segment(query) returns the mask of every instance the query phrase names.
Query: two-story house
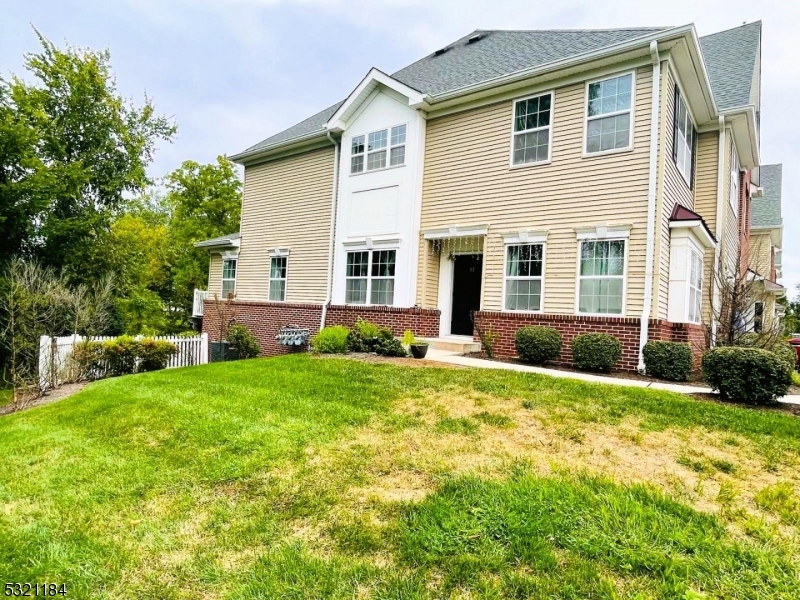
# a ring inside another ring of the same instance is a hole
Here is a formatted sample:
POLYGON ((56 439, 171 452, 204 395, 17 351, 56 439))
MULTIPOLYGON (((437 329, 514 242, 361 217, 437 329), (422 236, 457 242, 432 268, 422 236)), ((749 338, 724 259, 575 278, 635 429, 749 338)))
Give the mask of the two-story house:
MULTIPOLYGON (((757 22, 701 38, 693 26, 604 30, 475 31, 391 75, 372 68, 346 99, 230 158, 245 167, 241 232, 197 244, 211 251, 207 304, 235 293, 236 318, 260 336, 267 355, 286 351, 274 341, 280 327, 294 323, 315 332, 323 325, 350 324, 359 316, 391 327, 470 348, 481 330, 498 333, 497 353, 514 354, 513 334, 523 324, 542 323, 561 329, 566 343, 561 361, 570 361, 570 341, 577 333, 608 330, 623 341, 623 369, 642 367, 641 349, 648 339, 690 340, 699 351, 714 334, 714 272, 737 268, 742 205, 750 199, 748 172, 759 165, 761 23, 757 22)), ((205 306, 204 330, 215 336, 214 312, 205 306)))

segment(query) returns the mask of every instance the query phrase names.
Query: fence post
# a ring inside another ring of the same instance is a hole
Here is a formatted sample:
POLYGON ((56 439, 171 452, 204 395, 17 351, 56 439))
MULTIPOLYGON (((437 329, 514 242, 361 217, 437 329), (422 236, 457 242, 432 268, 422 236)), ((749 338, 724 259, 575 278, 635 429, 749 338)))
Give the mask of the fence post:
POLYGON ((209 362, 209 358, 208 354, 209 350, 208 339, 208 333, 206 332, 201 333, 200 355, 198 364, 206 364, 209 362))
POLYGON ((46 389, 48 381, 49 357, 51 338, 48 336, 44 335, 40 337, 38 369, 39 371, 39 386, 42 390, 46 389))

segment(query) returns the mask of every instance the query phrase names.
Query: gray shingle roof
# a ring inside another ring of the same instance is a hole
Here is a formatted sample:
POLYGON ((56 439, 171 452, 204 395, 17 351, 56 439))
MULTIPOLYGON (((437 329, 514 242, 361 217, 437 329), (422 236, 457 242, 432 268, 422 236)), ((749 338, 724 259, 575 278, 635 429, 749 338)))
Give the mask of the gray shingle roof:
MULTIPOLYGON (((447 46, 448 51, 438 56, 432 54, 394 73, 392 77, 421 92, 436 95, 466 86, 482 83, 500 76, 543 65, 556 60, 565 59, 648 35, 667 28, 632 28, 605 30, 549 30, 527 31, 477 30, 447 46), (468 44, 468 40, 477 34, 483 35, 478 43, 468 44)), ((277 134, 270 137, 246 149, 240 154, 247 154, 278 145, 289 140, 323 131, 323 126, 341 105, 342 101, 277 134)))
POLYGON ((742 106, 749 103, 761 32, 761 20, 735 28, 701 37, 700 42, 715 101, 720 110, 742 106))
POLYGON ((236 240, 240 240, 240 232, 235 232, 230 234, 197 242, 193 245, 196 247, 209 247, 228 244, 236 240))
POLYGON ((781 196, 782 192, 782 164, 773 165, 761 165, 760 170, 760 184, 764 191, 764 195, 760 198, 752 198, 752 211, 751 227, 780 227, 782 223, 781 196))

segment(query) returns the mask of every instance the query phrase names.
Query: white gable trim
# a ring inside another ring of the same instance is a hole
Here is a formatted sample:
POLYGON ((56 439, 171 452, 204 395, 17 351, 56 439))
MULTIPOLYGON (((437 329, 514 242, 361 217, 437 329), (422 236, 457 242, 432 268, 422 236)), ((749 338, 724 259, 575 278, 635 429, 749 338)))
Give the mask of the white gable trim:
POLYGON ((364 78, 327 122, 325 128, 330 131, 340 132, 346 129, 347 122, 351 119, 362 104, 370 98, 375 90, 381 85, 396 92, 408 100, 408 105, 413 108, 428 109, 428 96, 419 92, 373 67, 364 78))

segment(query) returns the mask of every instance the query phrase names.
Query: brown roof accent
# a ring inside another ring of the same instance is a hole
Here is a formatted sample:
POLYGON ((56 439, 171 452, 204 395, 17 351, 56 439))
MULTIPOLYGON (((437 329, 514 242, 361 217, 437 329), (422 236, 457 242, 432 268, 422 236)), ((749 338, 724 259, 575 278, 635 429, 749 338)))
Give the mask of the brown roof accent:
POLYGON ((670 218, 670 222, 693 221, 700 221, 707 232, 712 239, 717 242, 716 238, 701 215, 677 203, 674 207, 670 218))

